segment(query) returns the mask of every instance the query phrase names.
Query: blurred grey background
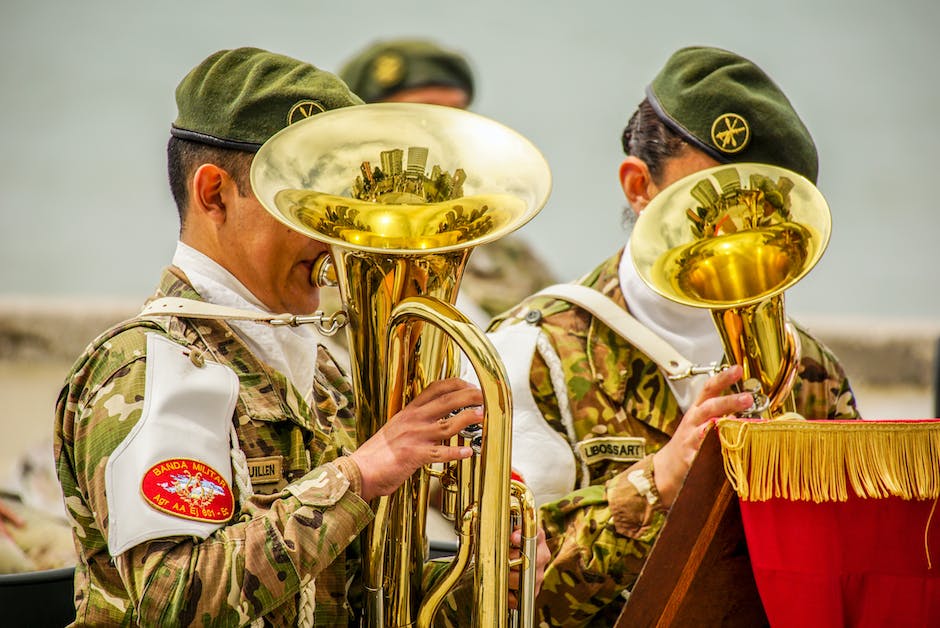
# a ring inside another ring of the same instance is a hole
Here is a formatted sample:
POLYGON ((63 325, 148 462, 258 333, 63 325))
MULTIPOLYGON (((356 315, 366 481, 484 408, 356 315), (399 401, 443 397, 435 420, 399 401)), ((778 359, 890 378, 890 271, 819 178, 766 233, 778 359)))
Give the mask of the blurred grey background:
POLYGON ((474 110, 515 128, 541 147, 553 169, 554 190, 546 209, 520 232, 564 280, 574 278, 617 249, 627 239, 620 223, 622 197, 617 178, 620 132, 648 82, 675 48, 692 44, 719 45, 751 58, 771 74, 788 94, 817 140, 821 159, 820 187, 832 207, 834 227, 829 250, 814 272, 788 293, 788 308, 795 314, 936 320, 940 302, 940 222, 936 175, 940 142, 940 88, 938 84, 940 5, 936 0, 792 0, 787 3, 675 0, 671 2, 492 0, 459 3, 290 0, 262 3, 219 1, 142 3, 6 0, 0 8, 0 204, 0 295, 40 295, 142 298, 149 294, 175 245, 177 220, 165 179, 164 148, 175 112, 174 86, 190 68, 217 49, 254 45, 301 58, 335 71, 350 53, 377 38, 428 35, 469 55, 479 83, 474 110))

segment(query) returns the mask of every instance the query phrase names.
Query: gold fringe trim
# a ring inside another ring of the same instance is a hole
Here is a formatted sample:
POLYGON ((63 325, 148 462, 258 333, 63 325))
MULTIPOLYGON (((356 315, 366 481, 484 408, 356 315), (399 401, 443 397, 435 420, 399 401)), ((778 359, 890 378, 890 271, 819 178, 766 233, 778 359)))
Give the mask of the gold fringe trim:
POLYGON ((769 421, 722 419, 717 421, 725 469, 730 482, 742 500, 761 501, 776 498, 816 502, 847 501, 849 488, 861 498, 881 498, 896 496, 908 500, 937 499, 940 495, 940 421, 808 421, 783 418, 769 421))

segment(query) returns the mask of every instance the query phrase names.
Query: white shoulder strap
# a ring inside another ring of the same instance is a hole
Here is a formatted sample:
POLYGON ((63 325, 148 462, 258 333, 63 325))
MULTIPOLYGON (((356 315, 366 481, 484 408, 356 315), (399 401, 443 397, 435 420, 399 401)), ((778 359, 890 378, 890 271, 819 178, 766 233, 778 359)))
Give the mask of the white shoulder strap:
POLYGON ((218 305, 197 300, 177 297, 164 297, 148 302, 140 312, 140 316, 180 316, 190 318, 205 318, 231 320, 244 320, 264 322, 284 321, 280 324, 290 324, 291 314, 272 314, 259 311, 246 310, 218 305))
POLYGON ((701 367, 694 364, 678 352, 669 344, 609 298, 598 291, 583 285, 573 284, 555 284, 540 291, 532 296, 545 296, 561 299, 577 305, 590 312, 621 337, 634 345, 655 362, 672 379, 681 379, 696 374, 715 371, 713 366, 701 367))
POLYGON ((311 315, 275 314, 223 306, 197 300, 177 297, 164 297, 148 302, 138 316, 175 316, 201 319, 253 321, 278 326, 297 326, 310 323, 315 324, 319 331, 325 335, 332 335, 346 323, 346 313, 342 310, 330 316, 318 311, 311 315))

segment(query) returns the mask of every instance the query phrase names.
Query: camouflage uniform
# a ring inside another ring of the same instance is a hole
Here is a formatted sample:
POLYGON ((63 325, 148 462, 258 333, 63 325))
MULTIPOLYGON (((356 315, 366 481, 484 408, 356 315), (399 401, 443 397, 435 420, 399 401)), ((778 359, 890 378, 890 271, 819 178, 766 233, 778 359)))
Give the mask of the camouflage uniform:
MULTIPOLYGON (((665 520, 666 511, 658 502, 653 505, 627 477, 631 472, 649 469, 652 454, 666 444, 684 414, 656 363, 577 306, 549 298, 530 299, 494 321, 493 329, 509 322, 538 324, 561 359, 576 441, 614 436, 642 437, 646 442, 639 459, 614 461, 602 458, 588 464, 590 478, 578 477, 578 486, 589 485, 540 508, 540 517, 553 554, 537 602, 542 621, 554 626, 613 626, 623 603, 622 593, 632 587, 665 520)), ((800 329, 803 355, 795 393, 797 410, 806 417, 837 419, 858 418, 854 397, 840 364, 824 346, 800 329)), ((531 366, 530 385, 537 405, 546 422, 568 440, 546 362, 536 353, 531 366)), ((618 272, 622 251, 581 280, 582 284, 598 290, 626 309, 618 272)))
MULTIPOLYGON (((310 407, 285 377, 260 363, 224 322, 159 318, 133 320, 116 326, 94 341, 75 365, 57 403, 54 453, 80 560, 76 573, 77 625, 241 625, 262 616, 267 626, 296 624, 300 587, 312 576, 316 582, 315 625, 346 625, 351 620, 350 599, 358 596, 356 587, 348 588, 358 567, 355 538, 373 516, 369 506, 348 488, 350 484, 333 462, 344 448, 355 448, 354 412, 350 406, 348 384, 327 353, 320 349, 314 389, 315 407, 310 407), (236 504, 235 516, 203 541, 188 536, 145 541, 112 559, 107 548, 109 521, 104 476, 106 461, 141 417, 146 379, 146 334, 152 331, 206 354, 236 372, 240 385, 234 420, 240 446, 248 459, 278 458, 283 473, 271 483, 253 486, 255 495, 243 510, 236 504), (288 482, 296 488, 303 480, 316 480, 294 494, 284 489, 288 482)), ((164 273, 158 295, 199 299, 194 290, 171 270, 164 273)))

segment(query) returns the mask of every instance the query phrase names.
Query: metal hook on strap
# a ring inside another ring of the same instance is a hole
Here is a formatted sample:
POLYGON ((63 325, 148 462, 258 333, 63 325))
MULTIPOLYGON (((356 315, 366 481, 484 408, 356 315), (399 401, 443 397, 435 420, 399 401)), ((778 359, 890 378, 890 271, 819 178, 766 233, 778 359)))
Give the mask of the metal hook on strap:
POLYGON ((202 319, 250 321, 269 324, 273 326, 299 326, 305 324, 314 324, 322 335, 333 336, 348 323, 347 311, 341 310, 328 315, 320 310, 311 315, 273 314, 256 311, 239 309, 180 297, 163 297, 149 302, 140 313, 140 316, 175 316, 202 319))
POLYGON ((312 315, 293 315, 270 319, 268 322, 273 326, 289 326, 294 327, 306 324, 314 324, 320 334, 327 336, 333 336, 348 323, 348 315, 344 310, 340 310, 332 314, 328 315, 321 311, 317 311, 312 315))
POLYGON ((704 365, 689 364, 685 369, 680 372, 672 372, 668 373, 667 378, 672 381, 680 380, 695 376, 704 374, 709 375, 713 375, 718 373, 727 368, 727 365, 722 365, 717 362, 714 362, 704 365))

